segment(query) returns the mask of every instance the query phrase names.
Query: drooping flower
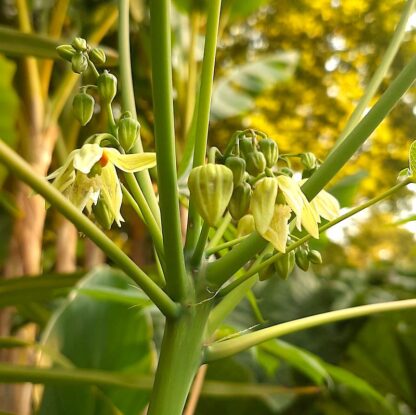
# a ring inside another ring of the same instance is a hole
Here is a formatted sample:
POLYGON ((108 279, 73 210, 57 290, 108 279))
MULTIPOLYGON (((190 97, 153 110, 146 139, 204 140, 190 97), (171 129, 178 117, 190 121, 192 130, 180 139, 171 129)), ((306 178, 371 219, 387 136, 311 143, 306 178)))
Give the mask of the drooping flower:
POLYGON ((119 227, 123 219, 120 213, 122 201, 122 192, 120 182, 116 172, 116 168, 126 172, 131 173, 154 167, 156 163, 155 153, 123 154, 113 148, 105 148, 96 143, 92 144, 84 144, 81 148, 71 152, 64 165, 45 178, 53 180, 52 185, 60 191, 80 210, 86 209, 90 212, 93 206, 97 204, 98 200, 105 205, 106 209, 111 215, 111 223, 115 221, 119 227))
POLYGON ((255 221, 256 229, 260 234, 264 238, 272 243, 276 250, 282 252, 286 252, 286 246, 289 233, 289 221, 292 210, 296 218, 296 225, 299 230, 303 227, 309 234, 315 238, 319 238, 318 224, 320 220, 318 213, 311 205, 308 201, 300 188, 299 183, 290 177, 282 175, 275 178, 268 177, 260 180, 256 185, 252 196, 250 209, 255 221), (279 191, 282 197, 278 197, 279 191))

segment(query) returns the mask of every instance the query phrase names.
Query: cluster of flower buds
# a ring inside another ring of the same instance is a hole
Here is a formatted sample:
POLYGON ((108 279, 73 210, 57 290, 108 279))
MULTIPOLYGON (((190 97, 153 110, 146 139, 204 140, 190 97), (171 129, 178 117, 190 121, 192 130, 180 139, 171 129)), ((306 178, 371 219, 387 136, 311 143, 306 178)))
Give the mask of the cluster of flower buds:
POLYGON ((302 247, 286 253, 286 249, 291 231, 289 223, 292 218, 298 230, 305 229, 314 239, 319 237, 318 225, 322 219, 331 220, 339 215, 339 205, 337 200, 327 192, 322 191, 309 203, 301 189, 304 180, 317 168, 319 163, 313 153, 287 154, 280 155, 277 143, 263 133, 255 130, 238 131, 232 138, 223 155, 218 149, 211 149, 210 163, 193 169, 190 174, 188 182, 191 199, 204 221, 211 226, 216 226, 227 210, 237 223, 237 236, 244 236, 256 231, 265 239, 271 242, 276 251, 283 253, 273 267, 282 278, 287 278, 296 263, 303 270, 308 269, 310 262, 317 263, 321 261, 319 252, 302 247), (303 167, 302 181, 294 180, 289 158, 298 157, 303 167))
MULTIPOLYGON (((84 38, 75 38, 71 45, 62 45, 57 48, 58 54, 64 59, 71 62, 73 71, 81 74, 91 69, 95 76, 95 84, 82 86, 79 93, 74 96, 72 105, 74 117, 84 126, 90 122, 94 113, 95 101, 93 94, 89 93, 89 90, 96 90, 101 104, 101 108, 112 112, 111 105, 117 93, 117 78, 106 70, 99 74, 95 65, 103 65, 106 61, 106 57, 105 53, 101 48, 91 47, 84 38)), ((130 112, 125 112, 120 117, 112 132, 115 136, 120 146, 125 152, 129 152, 134 146, 140 134, 140 125, 130 112)))

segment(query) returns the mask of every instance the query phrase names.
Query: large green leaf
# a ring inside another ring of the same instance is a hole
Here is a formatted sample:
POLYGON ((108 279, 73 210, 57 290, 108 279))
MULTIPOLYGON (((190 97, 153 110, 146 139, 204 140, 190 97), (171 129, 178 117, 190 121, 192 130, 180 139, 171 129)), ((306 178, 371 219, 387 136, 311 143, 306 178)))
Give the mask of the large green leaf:
MULTIPOLYGON (((149 374, 152 368, 152 346, 151 337, 152 331, 148 316, 141 306, 135 307, 121 302, 107 301, 102 294, 110 292, 114 293, 123 290, 131 295, 137 291, 126 276, 120 272, 106 267, 94 271, 81 281, 74 293, 63 307, 56 312, 45 332, 44 342, 47 347, 52 348, 70 360, 75 367, 135 374, 149 374), (96 293, 101 286, 101 295, 90 296, 91 292, 96 293), (83 289, 88 295, 82 294, 83 289)), ((46 386, 40 408, 40 415, 58 414, 97 415, 120 412, 126 415, 135 415, 141 411, 147 402, 147 393, 134 392, 114 387, 104 387, 100 388, 83 386, 51 386, 46 386)))
POLYGON ((298 59, 297 53, 293 52, 277 52, 256 61, 234 67, 230 70, 221 78, 217 79, 215 84, 212 98, 211 117, 214 120, 219 120, 231 117, 240 116, 254 108, 255 104, 255 99, 263 92, 272 88, 276 83, 288 81, 293 75, 298 59))

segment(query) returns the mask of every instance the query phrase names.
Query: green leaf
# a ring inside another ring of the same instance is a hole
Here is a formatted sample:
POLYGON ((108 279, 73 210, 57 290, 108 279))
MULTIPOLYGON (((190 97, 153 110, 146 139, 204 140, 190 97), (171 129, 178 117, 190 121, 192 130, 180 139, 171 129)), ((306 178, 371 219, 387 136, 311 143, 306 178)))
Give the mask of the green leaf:
POLYGON ((243 0, 245 1, 237 0, 225 0, 223 3, 224 7, 228 9, 229 13, 229 18, 232 20, 241 19, 246 17, 256 12, 262 6, 270 2, 270 0, 243 0))
POLYGON ((414 141, 411 145, 409 151, 409 167, 411 175, 414 176, 416 173, 416 141, 414 141))
POLYGON ((368 176, 368 173, 364 171, 359 171, 359 172, 349 176, 345 177, 337 182, 334 186, 330 188, 329 192, 339 201, 341 207, 345 207, 354 206, 355 198, 359 189, 362 180, 368 176))
POLYGON ((331 381, 329 374, 322 363, 321 359, 309 352, 284 341, 278 339, 264 343, 259 347, 266 352, 286 361, 287 363, 295 368, 313 381, 316 385, 322 385, 331 381))
POLYGON ((85 272, 77 272, 70 274, 52 274, 35 277, 23 277, 4 280, 0 280, 0 307, 14 306, 31 302, 43 301, 52 299, 59 295, 66 294, 76 283, 85 272))
MULTIPOLYGON (((14 147, 16 142, 16 125, 18 114, 19 101, 18 96, 13 87, 13 80, 16 68, 15 63, 0 55, 0 106, 1 110, 0 115, 0 139, 6 142, 9 146, 14 147)), ((0 189, 7 174, 7 172, 4 166, 0 166, 0 189)), ((2 37, 0 32, 0 45, 2 41, 2 37)))
POLYGON ((255 98, 265 91, 271 89, 277 82, 284 82, 288 80, 292 77, 298 61, 298 55, 294 52, 276 52, 253 62, 237 66, 233 68, 215 83, 212 99, 211 114, 211 118, 216 121, 231 117, 239 116, 253 109, 255 105, 255 98))
MULTIPOLYGON (((128 304, 113 301, 116 293, 120 299, 119 291, 124 291, 130 295, 137 294, 137 290, 131 286, 131 280, 119 271, 106 267, 102 267, 86 276, 78 285, 77 289, 60 310, 56 311, 45 331, 43 342, 48 348, 53 349, 70 360, 74 367, 129 373, 136 375, 149 374, 152 368, 152 359, 151 328, 148 317, 141 307, 132 307, 128 304)), ((51 385, 46 387, 40 407, 40 415, 44 415, 52 413, 86 415, 100 415, 119 411, 125 415, 135 415, 143 409, 147 402, 147 393, 140 393, 109 387, 98 390, 92 387, 72 386, 67 387, 51 385)))

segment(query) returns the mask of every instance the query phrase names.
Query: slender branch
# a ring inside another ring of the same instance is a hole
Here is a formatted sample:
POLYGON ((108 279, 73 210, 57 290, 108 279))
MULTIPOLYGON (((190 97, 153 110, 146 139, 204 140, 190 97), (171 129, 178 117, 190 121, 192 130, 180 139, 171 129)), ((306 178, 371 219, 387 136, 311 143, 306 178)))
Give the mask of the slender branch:
POLYGON ((197 267, 200 263, 204 253, 204 251, 208 237, 209 233, 210 226, 205 222, 203 225, 198 241, 193 254, 190 262, 192 266, 197 267))
POLYGON ((389 69, 394 58, 401 44, 406 32, 406 28, 408 20, 413 11, 416 1, 416 0, 408 0, 403 10, 402 15, 380 64, 369 83, 364 93, 350 117, 339 138, 337 143, 332 151, 341 143, 357 124, 362 116, 367 106, 371 101, 389 69))
POLYGON ((217 245, 207 249, 206 253, 207 255, 211 255, 215 253, 224 249, 232 247, 238 244, 247 238, 247 234, 246 236, 242 236, 238 238, 217 245))
POLYGON ((344 320, 367 316, 374 314, 390 311, 403 310, 412 308, 416 308, 416 299, 410 299, 408 300, 394 301, 348 308, 315 315, 280 324, 227 340, 217 342, 206 348, 204 362, 206 363, 233 355, 248 349, 271 339, 292 333, 311 328, 344 320))
POLYGON ((221 240, 228 227, 231 222, 232 218, 230 214, 228 212, 222 219, 214 235, 210 241, 208 245, 208 250, 209 250, 216 246, 221 240))
MULTIPOLYGON (((130 111, 133 117, 137 118, 133 81, 131 67, 130 42, 129 7, 129 0, 119 0, 119 17, 118 40, 119 61, 122 107, 123 111, 130 111)), ((143 171, 135 174, 135 175, 149 206, 158 224, 160 225, 160 212, 158 203, 153 188, 149 173, 148 171, 143 171)), ((133 153, 139 153, 143 152, 143 144, 139 136, 132 150, 133 153)))
POLYGON ((163 290, 162 290, 109 238, 71 203, 54 187, 42 177, 34 173, 30 165, 24 161, 21 157, 7 146, 4 142, 0 140, 0 161, 12 171, 18 177, 46 199, 49 203, 55 207, 81 231, 100 247, 119 267, 137 283, 161 311, 167 316, 172 317, 176 317, 179 311, 179 306, 172 301, 163 290))
MULTIPOLYGON (((349 218, 384 199, 390 196, 413 181, 409 178, 370 200, 363 204, 352 209, 344 214, 320 227, 318 233, 322 233, 339 223, 349 218)), ((245 274, 228 285, 219 292, 219 296, 225 296, 242 283, 256 274, 264 268, 274 263, 279 257, 283 255, 282 253, 277 253, 265 261, 258 264, 256 264, 248 271, 245 274)), ((311 235, 307 234, 292 244, 288 246, 286 252, 292 251, 311 239, 311 235)))
POLYGON ((189 283, 182 250, 182 243, 179 208, 179 198, 177 182, 174 121, 173 107, 171 61, 170 2, 166 0, 150 1, 151 43, 153 87, 153 95, 155 126, 159 195, 166 264, 166 274, 167 290, 173 299, 180 301, 184 299, 187 293, 189 283))
MULTIPOLYGON (((207 20, 203 62, 202 63, 200 89, 198 99, 198 105, 196 111, 196 130, 194 150, 193 168, 203 164, 205 160, 211 104, 212 90, 214 74, 216 49, 221 7, 221 0, 211 0, 209 4, 207 20)), ((190 253, 194 248, 197 242, 197 238, 200 232, 201 226, 201 219, 192 201, 190 202, 185 250, 190 253)))
POLYGON ((378 101, 367 114, 348 135, 326 159, 316 172, 312 175, 302 187, 302 191, 310 201, 337 173, 348 161, 389 113, 408 89, 414 82, 416 78, 416 57, 414 57, 405 67, 385 91, 378 101))

